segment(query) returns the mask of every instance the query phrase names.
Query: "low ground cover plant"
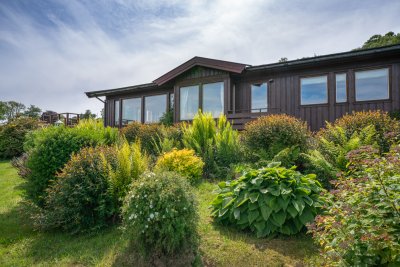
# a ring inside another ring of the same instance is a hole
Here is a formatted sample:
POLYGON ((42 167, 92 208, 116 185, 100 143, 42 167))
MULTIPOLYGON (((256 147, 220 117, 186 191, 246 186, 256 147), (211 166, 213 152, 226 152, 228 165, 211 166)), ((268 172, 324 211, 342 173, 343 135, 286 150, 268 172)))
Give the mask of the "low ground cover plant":
POLYGON ((178 150, 174 149, 170 152, 168 152, 159 157, 155 165, 155 170, 160 171, 172 171, 177 173, 183 177, 187 178, 192 185, 197 184, 201 179, 203 174, 203 170, 204 164, 201 158, 197 157, 193 150, 186 149, 178 150))
POLYGON ((198 218, 195 196, 190 185, 186 179, 173 172, 146 173, 138 180, 133 182, 131 189, 126 198, 123 208, 124 227, 133 242, 144 249, 147 255, 155 254, 172 255, 182 253, 186 258, 189 254, 193 256, 188 258, 187 266, 194 259, 197 243, 197 234, 196 230, 198 218))
POLYGON ((256 170, 252 169, 245 171, 241 177, 235 180, 228 182, 219 182, 219 187, 218 194, 212 202, 212 214, 217 222, 228 225, 233 225, 241 229, 248 229, 255 233, 259 237, 272 236, 276 234, 292 235, 297 233, 304 229, 305 225, 313 220, 319 207, 323 204, 319 196, 320 193, 323 189, 313 174, 303 175, 295 170, 295 167, 288 169, 280 166, 280 163, 270 163, 267 167, 256 170))
POLYGON ((18 157, 22 155, 24 151, 23 146, 25 139, 27 133, 36 129, 40 127, 38 119, 27 117, 20 117, 10 121, 4 125, 0 125, 0 159, 10 159, 14 157, 18 157))
POLYGON ((383 157, 379 156, 379 151, 370 147, 366 147, 350 152, 348 156, 350 164, 348 173, 344 173, 335 184, 335 189, 330 192, 326 192, 324 196, 328 201, 323 215, 317 216, 315 223, 309 227, 315 240, 321 247, 323 257, 328 265, 343 266, 398 266, 400 262, 400 165, 400 147, 396 146, 391 152, 383 157))
POLYGON ((29 169, 29 173, 26 177, 27 181, 25 185, 27 199, 40 206, 44 205, 44 201, 46 194, 46 190, 51 180, 54 180, 58 171, 60 171, 70 158, 72 153, 77 152, 84 147, 93 147, 99 145, 109 145, 115 143, 119 140, 118 130, 109 127, 105 128, 101 122, 97 122, 93 120, 82 120, 77 127, 72 128, 61 126, 52 126, 37 130, 28 135, 27 140, 25 144, 25 148, 28 154, 28 158, 25 166, 29 169))

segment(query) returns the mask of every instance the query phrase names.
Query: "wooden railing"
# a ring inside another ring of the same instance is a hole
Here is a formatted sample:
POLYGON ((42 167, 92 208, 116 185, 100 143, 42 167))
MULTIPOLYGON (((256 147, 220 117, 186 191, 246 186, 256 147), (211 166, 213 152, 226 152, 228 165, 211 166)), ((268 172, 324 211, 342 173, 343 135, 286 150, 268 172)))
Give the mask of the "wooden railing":
POLYGON ((231 123, 234 129, 236 129, 240 130, 244 129, 244 126, 246 123, 256 119, 259 117, 272 114, 280 113, 280 109, 276 108, 273 109, 269 108, 260 108, 258 109, 237 110, 233 111, 229 110, 227 114, 227 118, 231 123))

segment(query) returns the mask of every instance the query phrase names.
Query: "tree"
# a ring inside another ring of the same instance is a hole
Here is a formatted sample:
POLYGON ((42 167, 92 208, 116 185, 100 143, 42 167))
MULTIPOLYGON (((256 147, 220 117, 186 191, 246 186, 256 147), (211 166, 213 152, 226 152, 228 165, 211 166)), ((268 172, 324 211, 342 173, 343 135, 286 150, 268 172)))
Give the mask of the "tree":
POLYGON ((96 114, 93 114, 90 110, 86 110, 85 113, 80 115, 80 119, 87 119, 94 118, 92 119, 96 118, 96 114))
POLYGON ((31 106, 27 108, 24 113, 25 116, 33 118, 39 118, 42 111, 40 108, 34 105, 29 105, 31 106))
POLYGON ((372 36, 359 48, 358 48, 354 50, 357 50, 380 47, 388 45, 391 45, 400 44, 400 33, 395 34, 394 32, 389 32, 384 35, 376 34, 372 36))
POLYGON ((281 57, 278 62, 280 63, 285 62, 289 61, 288 60, 288 58, 286 57, 281 57))
POLYGON ((21 103, 15 101, 11 101, 5 102, 0 101, 0 119, 5 119, 10 120, 15 118, 19 116, 25 108, 25 105, 21 103))

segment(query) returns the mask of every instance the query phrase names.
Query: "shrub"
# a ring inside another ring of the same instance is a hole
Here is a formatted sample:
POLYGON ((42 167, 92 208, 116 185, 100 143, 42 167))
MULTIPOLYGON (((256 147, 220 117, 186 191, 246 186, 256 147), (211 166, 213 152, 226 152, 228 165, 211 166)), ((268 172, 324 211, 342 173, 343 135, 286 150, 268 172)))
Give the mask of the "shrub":
POLYGON ((157 163, 156 161, 155 169, 159 171, 172 171, 177 173, 183 177, 187 178, 191 184, 196 184, 202 177, 203 170, 204 164, 200 157, 196 156, 193 150, 186 149, 178 150, 175 149, 170 152, 166 153, 158 158, 157 163))
POLYGON ((101 123, 93 123, 81 121, 82 124, 75 128, 53 126, 32 132, 27 141, 26 146, 29 156, 26 166, 30 169, 30 173, 27 177, 26 190, 27 198, 39 206, 43 205, 43 200, 46 194, 45 190, 48 186, 50 181, 54 179, 57 172, 61 170, 65 163, 69 160, 72 153, 77 152, 84 147, 102 145, 106 145, 117 142, 118 136, 118 130, 109 127, 105 128, 101 123))
POLYGON ((141 174, 145 172, 148 168, 149 162, 148 156, 142 152, 141 147, 140 141, 139 140, 129 145, 127 141, 123 142, 117 147, 116 158, 116 162, 114 167, 110 165, 110 190, 112 193, 116 206, 121 206, 124 198, 129 189, 129 187, 133 180, 137 180, 141 174))
POLYGON ((143 124, 139 122, 132 122, 125 127, 121 130, 122 132, 130 143, 134 142, 139 139, 141 143, 142 147, 148 154, 152 156, 156 156, 158 152, 157 148, 159 144, 160 137, 163 138, 165 134, 165 126, 160 124, 152 123, 154 124, 143 124))
POLYGON ((367 146, 359 150, 349 153, 350 171, 347 175, 342 175, 335 184, 336 188, 330 192, 325 193, 324 197, 329 200, 323 214, 317 217, 315 223, 309 227, 316 242, 320 244, 325 261, 332 265, 343 266, 398 266, 400 262, 400 185, 400 147, 396 147, 385 157, 379 157, 379 151, 367 146))
POLYGON ((125 200, 123 208, 124 226, 128 230, 128 234, 134 238, 137 243, 143 246, 146 252, 151 253, 156 252, 160 252, 164 254, 173 254, 184 248, 194 248, 196 244, 197 236, 196 230, 198 217, 196 207, 195 197, 191 188, 187 180, 175 173, 169 172, 163 172, 159 173, 148 173, 144 175, 138 180, 133 182, 132 187, 125 200))
POLYGON ((300 151, 307 151, 309 140, 311 136, 306 124, 298 119, 284 114, 280 114, 278 115, 272 115, 260 117, 256 120, 248 123, 245 125, 245 129, 243 133, 243 139, 245 147, 249 150, 251 154, 257 154, 262 158, 270 160, 280 151, 288 147, 296 146, 300 147, 300 151))
POLYGON ((109 191, 109 165, 111 161, 115 161, 116 155, 114 148, 98 147, 96 148, 84 148, 78 153, 73 155, 56 179, 47 190, 47 195, 44 207, 39 215, 35 216, 35 223, 42 228, 51 228, 61 229, 72 234, 89 231, 96 230, 110 224, 112 217, 118 212, 118 207, 114 206, 112 196, 109 191))
POLYGON ((193 149, 203 160, 205 164, 204 171, 207 177, 218 175, 222 173, 226 173, 226 170, 229 165, 237 162, 240 157, 238 134, 231 126, 224 115, 219 118, 217 125, 211 114, 199 112, 194 118, 192 124, 184 124, 182 129, 183 133, 183 143, 186 148, 193 149))
POLYGON ((21 156, 23 153, 23 146, 26 134, 30 131, 34 130, 39 128, 39 120, 27 117, 21 117, 10 121, 7 124, 0 126, 0 159, 9 159, 15 157, 21 156))
POLYGON ((263 237, 279 233, 287 235, 292 235, 297 233, 303 229, 306 223, 311 222, 317 213, 317 209, 322 203, 318 194, 323 190, 313 174, 303 175, 296 171, 294 167, 289 169, 279 166, 279 163, 270 163, 267 167, 256 170, 247 170, 239 179, 229 182, 222 182, 218 184, 219 188, 217 197, 211 203, 213 210, 212 214, 217 221, 224 224, 234 225, 242 229, 248 229, 256 233, 257 237, 263 237))
POLYGON ((159 120, 160 124, 162 124, 166 126, 172 126, 173 124, 174 111, 173 109, 169 109, 168 111, 163 113, 159 120))
POLYGON ((372 125, 374 126, 376 133, 374 140, 377 142, 381 152, 387 152, 392 144, 398 141, 400 137, 400 122, 391 118, 386 112, 376 111, 362 111, 360 112, 356 112, 352 114, 343 116, 343 117, 336 120, 332 125, 328 124, 326 128, 321 130, 317 135, 326 139, 326 140, 335 142, 335 139, 338 134, 337 132, 338 128, 335 126, 339 126, 343 129, 347 139, 350 139, 355 132, 361 132, 366 127, 372 125))
POLYGON ((341 170, 346 170, 348 162, 346 157, 348 152, 358 149, 362 146, 369 145, 377 146, 375 138, 377 134, 373 125, 369 125, 359 131, 354 131, 350 138, 346 133, 345 129, 339 126, 333 126, 330 124, 328 124, 326 130, 330 132, 329 140, 324 137, 325 136, 320 136, 318 140, 318 147, 320 152, 324 155, 327 160, 337 168, 341 170))

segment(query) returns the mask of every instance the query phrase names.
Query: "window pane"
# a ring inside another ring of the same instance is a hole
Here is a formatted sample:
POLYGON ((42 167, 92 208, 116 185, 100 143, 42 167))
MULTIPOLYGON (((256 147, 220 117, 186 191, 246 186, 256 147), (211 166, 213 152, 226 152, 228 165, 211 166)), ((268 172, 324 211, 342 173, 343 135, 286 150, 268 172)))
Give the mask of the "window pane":
POLYGON ((374 100, 385 99, 389 99, 389 91, 388 70, 386 67, 385 69, 362 71, 355 72, 356 101, 374 100))
POLYGON ((169 98, 170 104, 170 109, 174 109, 174 93, 170 93, 170 100, 169 98))
POLYGON ((136 121, 140 122, 141 120, 141 98, 133 98, 129 99, 123 99, 122 102, 122 124, 125 125, 131 122, 136 121))
POLYGON ((302 105, 313 104, 321 104, 326 103, 328 102, 327 93, 327 76, 318 76, 320 77, 301 78, 301 103, 302 105))
POLYGON ((114 121, 114 126, 119 126, 119 118, 120 104, 119 106, 120 102, 121 101, 117 100, 114 103, 114 116, 115 114, 114 121))
POLYGON ((347 98, 346 83, 346 74, 336 74, 336 102, 339 103, 343 102, 347 102, 347 98))
POLYGON ((199 86, 190 86, 186 87, 181 87, 180 90, 180 120, 189 120, 193 119, 199 108, 199 86))
POLYGON ((159 122, 160 117, 166 112, 167 107, 166 106, 167 96, 165 93, 164 95, 150 96, 145 97, 145 122, 148 123, 159 122))
POLYGON ((222 82, 217 82, 219 83, 215 83, 205 84, 203 86, 203 112, 206 112, 211 113, 214 118, 216 118, 220 116, 224 111, 224 83, 222 82))
POLYGON ((252 84, 251 87, 251 111, 254 112, 263 112, 267 111, 268 103, 268 95, 267 86, 266 82, 261 84, 252 84))

